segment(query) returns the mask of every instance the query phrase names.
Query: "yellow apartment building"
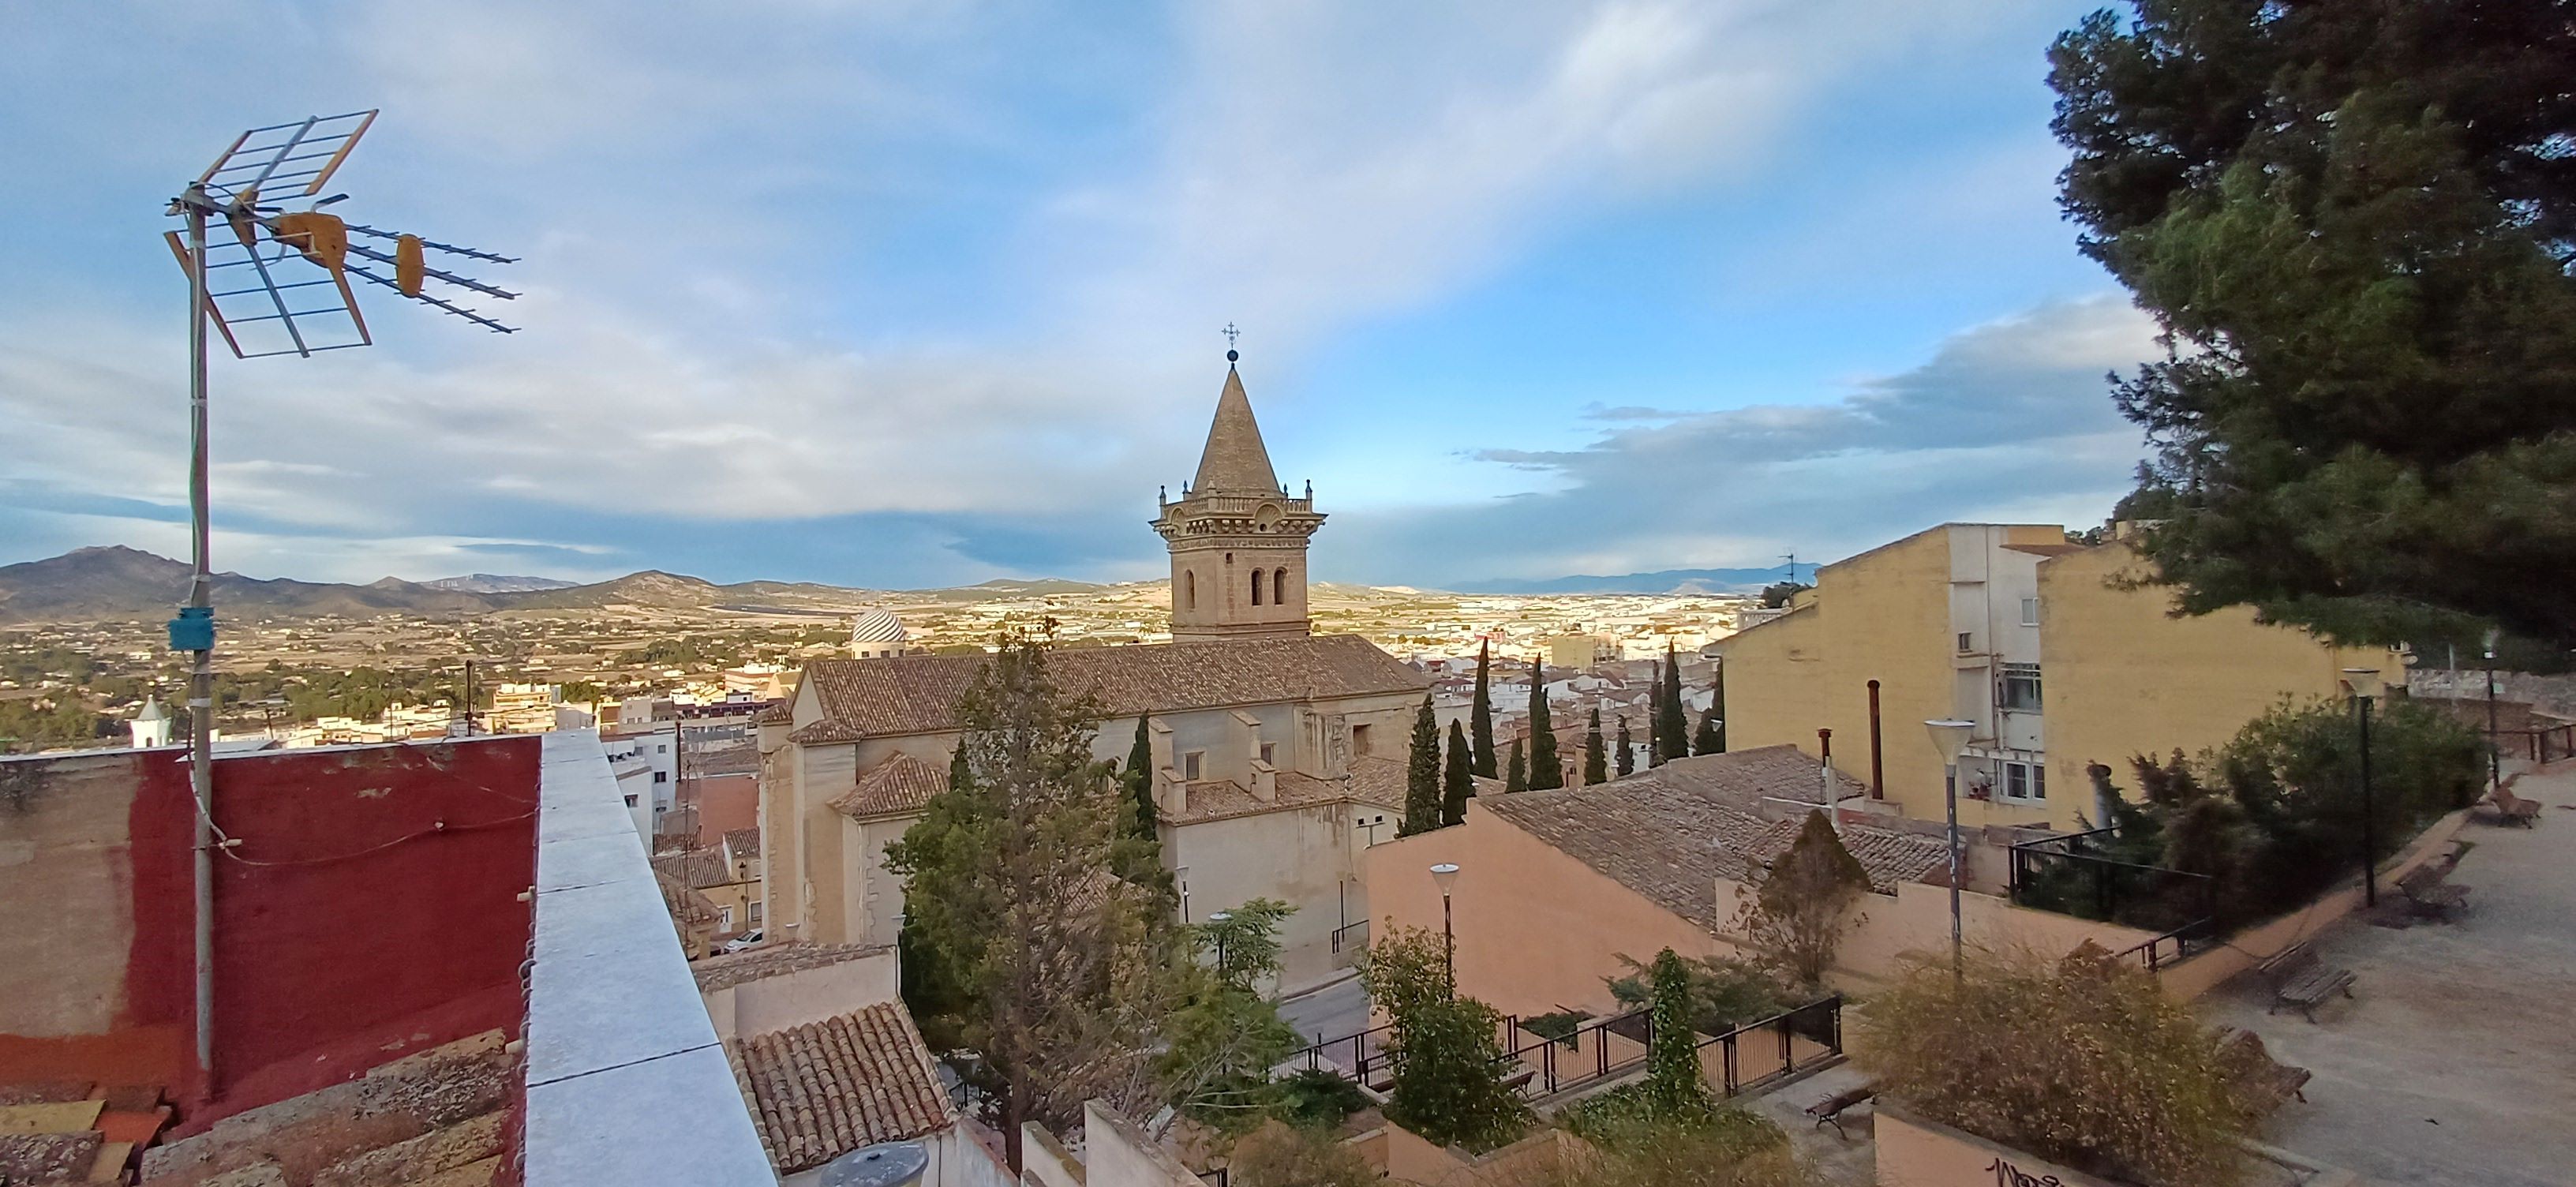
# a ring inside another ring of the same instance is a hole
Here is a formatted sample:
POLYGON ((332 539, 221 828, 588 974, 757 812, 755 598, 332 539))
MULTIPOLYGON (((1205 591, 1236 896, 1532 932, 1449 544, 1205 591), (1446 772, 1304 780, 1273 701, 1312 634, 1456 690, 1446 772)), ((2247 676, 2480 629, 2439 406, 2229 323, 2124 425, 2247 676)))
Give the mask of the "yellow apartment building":
POLYGON ((2384 649, 2337 649, 2299 629, 2258 624, 2244 607, 2186 619, 2171 616, 2172 590, 2136 582, 2149 570, 2127 543, 2079 544, 2050 524, 1945 524, 1818 569, 1815 589, 1800 593, 1787 613, 1719 642, 1727 679, 1730 749, 1792 743, 1813 752, 1828 728, 1836 767, 1909 816, 1938 819, 1944 812, 1943 765, 1923 721, 1957 717, 1977 725, 1959 766, 1961 824, 2022 824, 2066 828, 2102 820, 2086 770, 2097 761, 2125 772, 2133 754, 2197 753, 2228 741, 2246 722, 2285 699, 2340 696, 2344 668, 2380 668, 2392 684, 2403 680, 2399 657, 2384 649))

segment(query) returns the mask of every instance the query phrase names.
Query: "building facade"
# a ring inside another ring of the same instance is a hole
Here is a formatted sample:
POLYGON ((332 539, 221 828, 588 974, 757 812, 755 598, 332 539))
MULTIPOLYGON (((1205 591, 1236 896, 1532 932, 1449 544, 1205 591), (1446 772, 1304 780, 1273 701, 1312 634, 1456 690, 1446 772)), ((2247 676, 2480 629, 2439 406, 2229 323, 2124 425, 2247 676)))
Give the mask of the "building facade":
POLYGON ((1784 613, 1718 643, 1727 668, 1730 745, 1819 747, 1819 730, 1830 730, 1835 765, 1911 817, 1945 815, 1944 766, 1923 721, 1951 717, 1975 724, 1959 770, 1960 819, 1967 824, 2021 824, 2065 828, 2103 819, 2087 772, 2095 762, 2113 767, 2125 787, 2132 755, 2194 754, 2227 741, 2243 724, 2284 700, 2342 695, 2345 668, 2402 669, 2384 649, 2337 649, 2298 629, 2259 624, 2241 607, 2186 619, 2173 616, 2171 590, 2141 583, 2147 571, 2127 543, 2074 544, 2058 524, 1945 524, 1818 569, 1815 589, 1800 592, 1784 613))
MULTIPOLYGON (((1278 491, 1240 380, 1230 367, 1197 481, 1155 521, 1174 557, 1174 643, 1061 650, 1050 655, 1050 673, 1066 691, 1096 693, 1108 711, 1093 744, 1098 758, 1124 761, 1144 721, 1166 865, 1174 872, 1185 922, 1263 896, 1298 908, 1282 929, 1284 978, 1291 985, 1319 979, 1344 962, 1368 916, 1358 853, 1392 836, 1401 813, 1407 731, 1428 679, 1357 636, 1311 636, 1305 612, 1305 541, 1323 517, 1278 491), (1188 574, 1199 574, 1195 603, 1188 574)), ((892 942, 901 924, 903 887, 883 858, 945 784, 949 760, 962 735, 954 705, 985 657, 902 654, 816 661, 806 668, 791 699, 760 717, 760 805, 767 937, 835 944, 892 942)))

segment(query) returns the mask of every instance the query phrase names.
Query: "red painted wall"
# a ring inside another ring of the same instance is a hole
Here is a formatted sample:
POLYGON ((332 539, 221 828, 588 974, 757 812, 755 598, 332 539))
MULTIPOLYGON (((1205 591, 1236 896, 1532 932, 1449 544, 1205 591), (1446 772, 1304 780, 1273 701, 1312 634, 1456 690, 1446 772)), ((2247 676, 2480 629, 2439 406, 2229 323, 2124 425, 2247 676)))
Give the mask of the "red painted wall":
POLYGON ((699 808, 699 844, 709 846, 719 843, 726 832, 757 827, 758 819, 758 785, 756 773, 740 773, 690 778, 687 782, 699 808))
POLYGON ((517 1036, 522 1015, 518 970, 528 954, 532 906, 517 898, 533 884, 540 739, 529 736, 243 756, 217 763, 216 822, 241 843, 216 862, 215 1096, 208 1114, 227 1115, 345 1079, 394 1058, 493 1028, 517 1036))

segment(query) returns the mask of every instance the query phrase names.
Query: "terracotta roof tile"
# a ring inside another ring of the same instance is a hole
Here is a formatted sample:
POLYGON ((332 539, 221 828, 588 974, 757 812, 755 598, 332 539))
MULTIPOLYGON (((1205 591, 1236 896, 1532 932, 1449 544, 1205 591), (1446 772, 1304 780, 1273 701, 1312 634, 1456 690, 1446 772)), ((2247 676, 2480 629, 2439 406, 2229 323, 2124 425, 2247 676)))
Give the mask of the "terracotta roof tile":
POLYGON ((882 1003, 818 1022, 726 1042, 728 1057, 772 1163, 784 1175, 816 1168, 842 1154, 876 1143, 919 1137, 951 1125, 954 1116, 928 1053, 908 1015, 895 1003, 882 1003))
POLYGON ((756 827, 729 830, 723 834, 723 842, 735 860, 756 860, 760 858, 760 830, 756 827))
MULTIPOLYGON (((1784 853, 1796 835, 1797 820, 1770 820, 1755 811, 1760 800, 1814 795, 1818 762, 1788 745, 1676 761, 1605 784, 1478 798, 1478 809, 1510 823, 1672 911, 1715 932, 1733 910, 1716 902, 1715 881, 1720 878, 1742 881, 1784 853)), ((1941 842, 1863 822, 1846 821, 1842 837, 1880 892, 1891 893, 1899 883, 1918 880, 1946 862, 1941 842)), ((1838 776, 1846 795, 1866 792, 1861 785, 1838 776)))
POLYGON ((768 977, 834 965, 890 952, 892 945, 828 945, 785 941, 733 953, 713 955, 691 964, 700 993, 710 993, 768 977))
POLYGON ((731 884, 734 880, 719 851, 712 848, 695 848, 661 853, 650 859, 656 874, 677 880, 694 891, 731 884))
POLYGON ((854 818, 919 813, 931 798, 947 787, 947 772, 906 754, 899 753, 857 775, 854 787, 828 802, 831 808, 854 818))
MULTIPOLYGON (((1232 639, 1060 650, 1049 655, 1050 672, 1064 690, 1099 694, 1111 718, 1216 707, 1423 690, 1427 678, 1357 636, 1232 639)), ((956 730, 955 704, 987 657, 922 655, 860 660, 819 660, 807 665, 804 678, 813 686, 823 716, 789 735, 795 742, 818 743, 956 730)))
POLYGON ((703 893, 686 885, 674 876, 656 871, 656 881, 668 910, 675 921, 684 927, 715 923, 719 917, 717 906, 703 893))

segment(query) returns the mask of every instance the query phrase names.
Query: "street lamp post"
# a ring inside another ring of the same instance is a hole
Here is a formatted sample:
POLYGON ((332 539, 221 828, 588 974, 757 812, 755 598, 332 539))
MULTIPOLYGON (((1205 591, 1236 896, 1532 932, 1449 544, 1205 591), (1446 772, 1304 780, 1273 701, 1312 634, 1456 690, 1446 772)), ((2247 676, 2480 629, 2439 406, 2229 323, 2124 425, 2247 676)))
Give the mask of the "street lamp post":
POLYGON ((2374 789, 2372 785, 2370 725, 2373 699, 2380 691, 2382 675, 2378 668, 2346 668, 2343 673, 2355 699, 2360 753, 2359 760, 2359 778, 2362 813, 2362 853, 2366 907, 2376 907, 2376 851, 2377 837, 2374 789))
POLYGON ((2498 707, 2495 670, 2496 652, 2500 632, 2491 629, 2484 636, 2484 650, 2488 728, 2488 746, 2490 753, 2490 793, 2501 788, 2498 707))
POLYGON ((1444 971, 1450 996, 1455 997, 1456 984, 1454 966, 1455 949, 1452 910, 1453 890, 1460 873, 1460 867, 1454 863, 1441 863, 1430 866, 1430 872, 1442 896, 1443 906, 1444 971))
POLYGON ((1948 878, 1954 977, 1960 974, 1963 964, 1963 936, 1961 908, 1961 867, 1962 851, 1957 812, 1957 762, 1975 728, 1973 722, 1957 719, 1932 719, 1924 723, 1945 765, 1945 796, 1947 820, 1948 878))

